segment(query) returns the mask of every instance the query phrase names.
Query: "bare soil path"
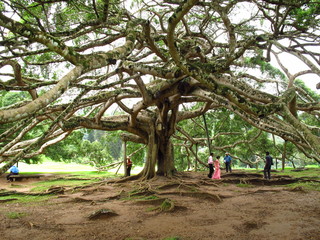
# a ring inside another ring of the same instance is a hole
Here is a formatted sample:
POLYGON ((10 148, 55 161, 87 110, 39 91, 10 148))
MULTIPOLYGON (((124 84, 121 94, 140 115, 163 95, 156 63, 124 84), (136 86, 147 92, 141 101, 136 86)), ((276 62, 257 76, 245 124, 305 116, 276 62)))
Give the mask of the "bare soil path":
MULTIPOLYGON (((233 240, 267 240, 271 239, 292 240, 320 240, 320 192, 297 189, 290 190, 284 186, 286 182, 279 178, 268 181, 262 180, 262 175, 224 174, 221 180, 209 180, 204 173, 188 172, 170 180, 159 177, 146 182, 137 181, 120 183, 110 183, 104 182, 84 188, 66 190, 63 194, 58 194, 46 201, 35 203, 28 203, 0 202, 0 239, 13 240, 104 240, 161 240, 166 239, 199 240, 224 239, 233 240), (15 212, 24 213, 23 217, 16 219, 7 218, 7 212, 15 212)), ((0 188, 28 192, 28 185, 37 180, 20 183, 24 186, 15 188, 1 179, 0 188)))

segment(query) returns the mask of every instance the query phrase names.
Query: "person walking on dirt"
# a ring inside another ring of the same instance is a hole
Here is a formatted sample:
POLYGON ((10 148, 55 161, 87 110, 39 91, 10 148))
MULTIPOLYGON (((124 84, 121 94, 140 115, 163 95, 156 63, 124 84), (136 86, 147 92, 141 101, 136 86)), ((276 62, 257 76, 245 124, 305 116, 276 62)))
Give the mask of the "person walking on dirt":
POLYGON ((18 167, 14 166, 12 166, 9 170, 10 172, 7 176, 7 180, 10 181, 11 181, 13 180, 9 177, 12 175, 18 175, 19 174, 19 170, 18 167))
POLYGON ((271 169, 271 165, 273 165, 273 161, 272 157, 271 157, 269 152, 266 152, 265 164, 264 171, 264 177, 265 179, 269 179, 269 180, 271 179, 271 175, 270 173, 271 169))
POLYGON ((214 162, 214 170, 215 168, 214 173, 212 179, 221 179, 220 163, 219 161, 220 157, 221 156, 217 156, 215 161, 214 162))
POLYGON ((210 153, 210 157, 209 155, 208 160, 209 172, 208 177, 211 178, 212 178, 213 172, 214 174, 213 161, 213 153, 210 153))
POLYGON ((228 152, 226 152, 224 159, 225 164, 226 168, 226 172, 230 171, 231 174, 232 171, 231 167, 232 159, 232 158, 228 152))
POLYGON ((130 157, 127 157, 127 176, 130 176, 131 172, 132 165, 132 161, 131 161, 130 157))

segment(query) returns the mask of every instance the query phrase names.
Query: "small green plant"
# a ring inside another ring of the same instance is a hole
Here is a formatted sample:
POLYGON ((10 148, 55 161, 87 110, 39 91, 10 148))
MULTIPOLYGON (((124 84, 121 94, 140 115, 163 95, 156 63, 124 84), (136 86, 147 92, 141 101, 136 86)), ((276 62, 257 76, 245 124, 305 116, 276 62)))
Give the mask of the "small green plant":
POLYGON ((9 212, 5 214, 9 219, 19 219, 27 215, 26 213, 16 212, 9 212))
POLYGON ((167 211, 171 209, 173 204, 172 201, 171 201, 167 199, 165 200, 164 200, 160 207, 161 211, 167 211))
POLYGON ((174 203, 172 203, 174 202, 168 199, 165 199, 161 204, 160 206, 147 208, 147 211, 152 211, 167 212, 172 211, 175 207, 174 203))

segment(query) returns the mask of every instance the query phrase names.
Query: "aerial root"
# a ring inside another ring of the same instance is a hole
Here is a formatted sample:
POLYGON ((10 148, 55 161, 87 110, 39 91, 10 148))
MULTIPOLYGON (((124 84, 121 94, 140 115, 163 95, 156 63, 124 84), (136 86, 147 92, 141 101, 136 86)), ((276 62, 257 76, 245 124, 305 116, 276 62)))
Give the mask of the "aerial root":
POLYGON ((169 183, 162 185, 158 187, 157 188, 157 189, 162 190, 164 190, 176 187, 176 188, 181 189, 190 190, 194 190, 194 188, 198 188, 199 186, 198 184, 194 183, 190 183, 176 182, 173 182, 169 183))

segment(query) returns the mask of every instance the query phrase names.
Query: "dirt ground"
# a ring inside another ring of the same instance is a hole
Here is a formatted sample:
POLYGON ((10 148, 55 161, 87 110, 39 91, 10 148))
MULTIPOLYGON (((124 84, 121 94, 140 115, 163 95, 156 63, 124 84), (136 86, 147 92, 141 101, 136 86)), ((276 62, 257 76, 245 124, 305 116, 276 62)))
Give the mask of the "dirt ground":
MULTIPOLYGON (((320 239, 320 192, 314 191, 305 191, 299 188, 290 189, 282 185, 289 182, 277 177, 269 181, 264 180, 261 175, 238 172, 231 174, 223 173, 221 180, 212 180, 207 178, 204 172, 186 172, 176 178, 170 179, 159 177, 146 182, 133 181, 122 183, 113 183, 101 182, 86 188, 68 189, 45 202, 27 204, 10 202, 0 202, 0 239, 13 240, 92 240, 96 239, 105 240, 161 240, 165 239, 178 240, 209 240, 213 239, 258 240, 280 239, 285 240, 302 240, 320 239), (16 219, 11 219, 6 216, 10 212, 24 213, 23 217, 16 219)), ((6 189, 27 192, 29 187, 34 181, 27 180, 8 184, 2 176, 0 184, 0 189, 6 189)), ((47 176, 43 178, 52 178, 55 176, 47 176)))

